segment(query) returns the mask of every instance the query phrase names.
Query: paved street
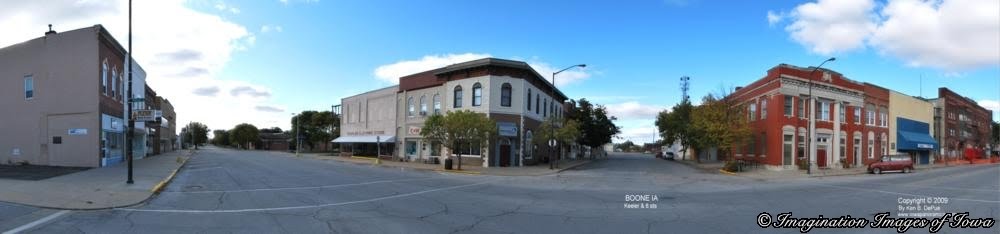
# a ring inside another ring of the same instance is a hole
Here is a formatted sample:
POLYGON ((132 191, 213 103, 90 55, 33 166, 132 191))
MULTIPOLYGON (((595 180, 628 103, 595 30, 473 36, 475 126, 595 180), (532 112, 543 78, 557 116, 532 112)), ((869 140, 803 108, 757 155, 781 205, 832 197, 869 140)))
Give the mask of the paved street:
MULTIPOLYGON (((46 216, 52 220, 25 230, 31 233, 188 233, 196 232, 275 233, 694 233, 731 233, 764 232, 798 233, 797 229, 762 229, 756 225, 757 214, 791 212, 798 218, 849 215, 871 219, 873 214, 887 211, 897 215, 900 198, 944 197, 949 199, 940 212, 970 212, 971 217, 1000 219, 1000 168, 995 165, 951 167, 908 174, 864 175, 765 181, 698 171, 677 162, 655 159, 648 155, 620 154, 555 175, 522 177, 464 175, 379 167, 324 160, 285 157, 280 153, 207 148, 195 155, 165 190, 143 205, 112 210, 76 211, 60 214, 53 211, 0 203, 0 228, 7 230, 46 216), (626 208, 626 199, 630 195, 656 195, 655 208, 626 208), (11 227, 14 220, 24 223, 11 227)), ((998 226, 990 230, 969 230, 943 229, 941 233, 997 233, 998 226)), ((895 233, 888 229, 840 229, 844 232, 895 233)), ((811 232, 827 233, 833 230, 818 229, 811 232)))

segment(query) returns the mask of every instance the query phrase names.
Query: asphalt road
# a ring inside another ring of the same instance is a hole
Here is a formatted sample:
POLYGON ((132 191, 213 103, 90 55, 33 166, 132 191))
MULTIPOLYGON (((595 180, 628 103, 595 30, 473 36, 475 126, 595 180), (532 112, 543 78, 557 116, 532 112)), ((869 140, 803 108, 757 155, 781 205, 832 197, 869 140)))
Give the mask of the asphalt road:
MULTIPOLYGON (((209 148, 198 153, 163 192, 143 205, 112 210, 69 212, 26 231, 33 233, 445 233, 750 233, 766 232, 798 233, 798 229, 762 229, 757 224, 757 214, 792 212, 795 218, 852 216, 871 219, 875 213, 886 212, 899 213, 900 201, 914 198, 937 197, 948 199, 939 212, 970 212, 970 217, 1000 219, 1000 166, 967 166, 921 171, 911 174, 866 175, 762 181, 699 171, 679 163, 655 159, 647 155, 618 155, 555 175, 531 177, 498 177, 405 170, 290 157, 277 153, 209 148), (647 197, 656 201, 638 202, 625 199, 642 199, 647 197)), ((0 220, 30 213, 47 213, 34 208, 0 203, 0 220)), ((842 232, 851 233, 896 233, 891 229, 814 229, 814 233, 842 232)), ((989 229, 943 229, 941 233, 997 233, 1000 227, 989 229)), ((927 229, 913 229, 910 233, 924 233, 927 229)))

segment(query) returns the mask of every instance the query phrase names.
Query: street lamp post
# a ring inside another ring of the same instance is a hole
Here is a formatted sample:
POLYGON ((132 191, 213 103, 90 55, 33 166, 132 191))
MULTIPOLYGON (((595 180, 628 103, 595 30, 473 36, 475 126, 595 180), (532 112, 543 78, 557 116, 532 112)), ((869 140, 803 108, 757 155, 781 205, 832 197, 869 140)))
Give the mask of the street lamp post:
POLYGON ((807 159, 807 174, 811 174, 811 167, 813 156, 813 150, 812 144, 814 143, 813 136, 814 133, 813 128, 815 128, 815 103, 816 99, 813 97, 812 92, 813 80, 812 75, 827 62, 831 62, 836 60, 834 56, 822 62, 819 66, 813 68, 809 75, 807 79, 809 80, 808 87, 809 105, 811 108, 809 115, 809 128, 807 128, 807 139, 809 143, 806 145, 809 156, 807 159))
MULTIPOLYGON (((551 157, 556 154, 555 143, 555 118, 553 118, 553 121, 550 127, 551 131, 549 132, 551 133, 550 138, 553 139, 553 143, 550 144, 550 148, 552 148, 554 152, 549 156, 550 160, 550 170, 557 167, 555 160, 551 157)), ((556 88, 556 81, 555 79, 557 74, 576 67, 585 68, 587 64, 579 64, 570 66, 556 72, 552 72, 552 76, 553 96, 555 96, 556 88)))
POLYGON ((132 109, 133 87, 132 71, 133 67, 132 60, 132 33, 131 29, 132 25, 132 1, 130 0, 128 4, 128 25, 129 29, 128 36, 128 50, 127 52, 128 56, 127 60, 128 66, 128 88, 126 101, 127 105, 126 116, 128 116, 128 124, 126 136, 127 160, 127 184, 134 184, 133 175, 133 148, 134 146, 131 141, 134 136, 133 130, 134 126, 134 122, 132 119, 132 109))
POLYGON ((296 152, 296 157, 300 157, 301 141, 301 116, 293 112, 293 116, 295 116, 296 122, 295 132, 296 132, 295 140, 296 144, 296 149, 295 154, 296 152))

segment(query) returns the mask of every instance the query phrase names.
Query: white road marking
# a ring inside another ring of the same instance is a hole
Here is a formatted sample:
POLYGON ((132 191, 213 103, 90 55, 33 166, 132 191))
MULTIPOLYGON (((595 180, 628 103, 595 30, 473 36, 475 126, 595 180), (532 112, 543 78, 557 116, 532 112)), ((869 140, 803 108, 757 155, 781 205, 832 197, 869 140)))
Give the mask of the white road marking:
POLYGON ((71 211, 66 210, 62 210, 55 213, 27 224, 21 226, 4 232, 1 234, 10 234, 19 233, 28 230, 37 226, 48 222, 54 219, 66 214, 71 211))
POLYGON ((303 190, 314 189, 331 188, 344 187, 366 185, 385 183, 402 182, 423 180, 440 179, 442 178, 418 178, 414 179, 386 180, 349 184, 345 184, 329 185, 321 186, 299 187, 273 188, 250 189, 238 190, 229 190, 207 191, 166 191, 163 193, 223 193, 244 192, 267 191, 294 190, 303 190))
MULTIPOLYGON (((886 191, 874 189, 860 188, 845 186, 832 185, 818 184, 814 184, 817 186, 822 186, 838 188, 858 190, 861 191, 865 191, 882 193, 898 195, 901 195, 917 197, 929 197, 929 195, 923 195, 906 193, 886 191)), ((1000 204, 1000 201, 984 200, 973 199, 959 198, 948 198, 951 200, 957 200, 974 202, 989 203, 995 203, 1000 204)))
POLYGON ((272 211, 285 210, 304 209, 326 207, 347 205, 371 202, 410 196, 433 192, 462 188, 485 184, 492 181, 485 181, 483 182, 433 189, 409 193, 380 197, 369 199, 345 202, 303 206, 281 207, 249 209, 225 210, 178 210, 156 209, 141 209, 119 208, 114 210, 140 212, 174 213, 234 213, 251 212, 272 211))

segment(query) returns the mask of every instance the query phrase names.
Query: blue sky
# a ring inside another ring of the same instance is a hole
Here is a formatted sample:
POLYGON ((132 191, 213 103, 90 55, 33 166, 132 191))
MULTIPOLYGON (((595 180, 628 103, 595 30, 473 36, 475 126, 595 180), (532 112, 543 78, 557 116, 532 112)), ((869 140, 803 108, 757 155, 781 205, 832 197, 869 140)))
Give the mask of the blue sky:
MULTIPOLYGON (((153 69, 149 83, 164 86, 162 93, 178 96, 178 115, 182 123, 189 120, 207 122, 210 128, 229 128, 243 120, 232 115, 246 116, 250 123, 287 128, 290 114, 303 110, 326 110, 346 96, 390 85, 386 76, 424 69, 463 58, 486 56, 523 60, 544 71, 585 62, 588 68, 568 74, 569 83, 560 82, 559 87, 573 99, 586 98, 607 106, 622 118, 623 137, 640 141, 653 139, 652 114, 679 101, 678 76, 691 76, 691 96, 696 99, 725 87, 744 85, 762 77, 768 69, 780 63, 811 67, 833 55, 838 60, 825 66, 856 80, 865 81, 913 95, 919 95, 922 76, 924 96, 936 96, 936 87, 947 87, 995 109, 1000 96, 1000 22, 1000 12, 990 11, 957 20, 948 12, 999 4, 992 1, 947 0, 942 3, 901 0, 883 1, 861 0, 829 1, 730 1, 685 0, 616 1, 327 1, 179 1, 180 11, 211 16, 213 24, 243 30, 215 38, 215 30, 202 21, 181 22, 204 28, 205 37, 228 41, 231 48, 218 60, 207 54, 199 59, 208 59, 207 73, 196 79, 158 77, 156 72, 170 69, 153 69), (204 103, 221 96, 246 97, 250 100, 219 99, 223 106, 208 110, 179 106, 204 103), (265 95, 241 95, 229 89, 243 85, 251 87, 265 95), (943 13, 932 18, 904 13, 915 8, 943 13), (921 20, 942 22, 931 27, 913 23, 921 20), (224 105, 229 101, 240 104, 224 105)), ((155 59, 158 54, 143 54, 138 46, 137 57, 155 59)), ((118 38, 125 28, 108 26, 118 38)))

